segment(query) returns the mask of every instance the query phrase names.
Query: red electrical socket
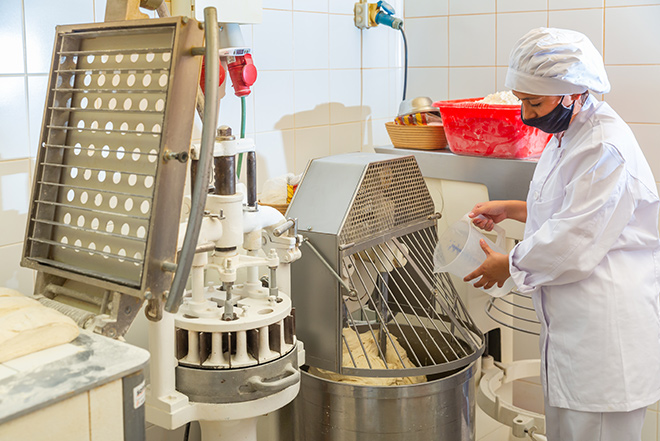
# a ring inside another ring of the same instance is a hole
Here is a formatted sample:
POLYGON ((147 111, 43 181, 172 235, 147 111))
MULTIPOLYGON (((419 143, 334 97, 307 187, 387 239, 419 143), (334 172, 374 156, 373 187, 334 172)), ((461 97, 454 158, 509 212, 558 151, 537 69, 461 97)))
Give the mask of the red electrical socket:
MULTIPOLYGON (((206 58, 202 57, 202 66, 200 80, 200 85, 203 92, 205 93, 205 59, 206 58)), ((226 78, 226 73, 222 65, 223 64, 219 64, 219 79, 218 88, 222 85, 226 78)))
POLYGON ((239 97, 246 96, 251 92, 250 88, 255 82, 257 78, 257 70, 253 63, 252 58, 250 54, 248 54, 235 58, 233 62, 228 63, 229 74, 232 80, 232 84, 235 90, 235 95, 239 97))

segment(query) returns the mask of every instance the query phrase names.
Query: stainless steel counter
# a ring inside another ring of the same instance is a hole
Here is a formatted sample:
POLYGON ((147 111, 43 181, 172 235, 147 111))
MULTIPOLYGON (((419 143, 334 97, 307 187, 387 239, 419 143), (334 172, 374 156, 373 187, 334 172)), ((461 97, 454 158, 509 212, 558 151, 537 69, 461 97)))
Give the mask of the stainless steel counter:
POLYGON ((425 177, 458 181, 482 183, 488 188, 490 200, 505 200, 509 199, 526 200, 528 189, 536 164, 536 160, 518 159, 504 159, 457 155, 447 150, 439 150, 433 151, 395 148, 391 146, 375 147, 375 152, 399 155, 415 155, 423 176, 425 177))

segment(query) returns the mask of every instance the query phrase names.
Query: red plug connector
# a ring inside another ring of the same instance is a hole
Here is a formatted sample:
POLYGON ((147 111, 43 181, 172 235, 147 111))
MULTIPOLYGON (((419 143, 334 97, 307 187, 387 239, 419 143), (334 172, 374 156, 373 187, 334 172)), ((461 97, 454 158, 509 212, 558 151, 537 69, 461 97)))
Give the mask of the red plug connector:
POLYGON ((245 96, 251 93, 250 87, 255 83, 257 76, 257 70, 253 63, 250 53, 245 55, 240 57, 236 57, 232 62, 228 63, 228 68, 232 83, 235 90, 235 95, 239 97, 245 96))

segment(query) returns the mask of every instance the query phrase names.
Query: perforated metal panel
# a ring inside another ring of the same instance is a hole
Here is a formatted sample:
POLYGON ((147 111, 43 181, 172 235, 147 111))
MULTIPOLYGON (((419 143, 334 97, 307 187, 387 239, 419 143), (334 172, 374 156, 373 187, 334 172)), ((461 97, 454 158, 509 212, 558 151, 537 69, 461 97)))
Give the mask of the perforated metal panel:
POLYGON ((413 221, 425 218, 434 213, 434 205, 414 157, 408 156, 387 161, 373 162, 367 168, 340 234, 340 243, 349 243, 376 236, 380 233, 405 225, 413 221))
POLYGON ((164 158, 167 152, 187 154, 191 132, 199 63, 190 53, 191 47, 201 46, 203 35, 196 22, 182 23, 179 17, 168 19, 102 24, 58 27, 35 177, 23 264, 42 271, 83 281, 121 292, 138 295, 146 289, 157 291, 166 288, 172 275, 160 269, 164 261, 174 261, 180 208, 186 164, 164 158))

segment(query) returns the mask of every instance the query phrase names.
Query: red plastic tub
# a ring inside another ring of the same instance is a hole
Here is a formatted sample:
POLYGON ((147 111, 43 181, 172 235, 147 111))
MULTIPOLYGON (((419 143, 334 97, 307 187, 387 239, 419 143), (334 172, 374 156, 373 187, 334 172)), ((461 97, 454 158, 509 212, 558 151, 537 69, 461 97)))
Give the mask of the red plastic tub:
POLYGON ((450 150, 455 154, 504 158, 526 158, 540 155, 546 145, 552 136, 525 124, 521 120, 521 105, 475 103, 483 98, 471 98, 467 99, 435 102, 433 105, 439 108, 442 118, 446 136, 450 150))

